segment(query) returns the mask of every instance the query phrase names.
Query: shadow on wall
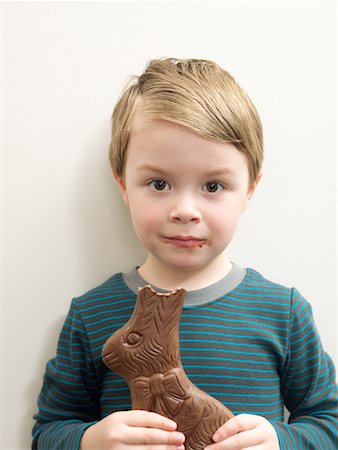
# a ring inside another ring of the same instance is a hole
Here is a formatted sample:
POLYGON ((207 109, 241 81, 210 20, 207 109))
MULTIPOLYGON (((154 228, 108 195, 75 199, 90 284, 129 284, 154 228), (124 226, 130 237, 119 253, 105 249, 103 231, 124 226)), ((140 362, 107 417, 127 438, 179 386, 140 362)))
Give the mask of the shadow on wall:
POLYGON ((26 384, 24 403, 27 407, 23 414, 17 416, 22 418, 21 422, 18 427, 20 431, 19 437, 20 445, 20 449, 27 449, 31 446, 27 444, 31 442, 31 435, 33 423, 32 418, 37 411, 37 400, 43 381, 43 374, 47 363, 50 358, 54 356, 55 351, 50 349, 55 349, 58 338, 62 327, 65 320, 65 316, 63 316, 49 325, 47 334, 48 338, 39 344, 40 349, 39 362, 36 369, 36 377, 26 384))

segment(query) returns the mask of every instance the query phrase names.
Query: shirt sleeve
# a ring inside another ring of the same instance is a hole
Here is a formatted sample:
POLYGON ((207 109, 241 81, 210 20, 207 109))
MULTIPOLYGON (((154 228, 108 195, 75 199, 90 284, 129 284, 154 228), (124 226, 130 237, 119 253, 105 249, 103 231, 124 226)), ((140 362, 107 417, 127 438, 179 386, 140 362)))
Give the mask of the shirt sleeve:
POLYGON ((320 450, 332 450, 337 449, 337 392, 335 380, 335 369, 331 358, 324 352, 314 321, 311 306, 295 288, 292 292, 292 302, 287 353, 281 377, 281 389, 285 405, 290 413, 288 423, 277 422, 273 423, 277 433, 281 450, 320 450))
POLYGON ((55 450, 60 449, 75 450, 79 448, 80 441, 85 429, 99 420, 98 397, 99 393, 97 388, 99 384, 92 362, 91 351, 83 322, 78 311, 75 298, 74 298, 60 335, 56 357, 50 360, 47 365, 44 377, 43 386, 38 399, 38 411, 34 418, 36 422, 33 431, 32 449, 55 450))

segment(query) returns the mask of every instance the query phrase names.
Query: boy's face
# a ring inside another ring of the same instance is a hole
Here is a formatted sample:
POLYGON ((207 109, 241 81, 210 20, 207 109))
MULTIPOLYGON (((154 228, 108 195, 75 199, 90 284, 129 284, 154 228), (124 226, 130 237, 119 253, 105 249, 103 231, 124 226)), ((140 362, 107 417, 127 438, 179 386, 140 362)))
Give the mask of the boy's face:
POLYGON ((118 181, 123 197, 130 210, 132 221, 137 235, 155 262, 172 270, 199 270, 216 263, 224 264, 224 260, 220 256, 231 240, 236 230, 240 216, 254 191, 255 185, 249 187, 249 175, 246 158, 234 145, 215 142, 203 138, 184 127, 163 121, 147 120, 138 120, 131 135, 123 180, 118 181))

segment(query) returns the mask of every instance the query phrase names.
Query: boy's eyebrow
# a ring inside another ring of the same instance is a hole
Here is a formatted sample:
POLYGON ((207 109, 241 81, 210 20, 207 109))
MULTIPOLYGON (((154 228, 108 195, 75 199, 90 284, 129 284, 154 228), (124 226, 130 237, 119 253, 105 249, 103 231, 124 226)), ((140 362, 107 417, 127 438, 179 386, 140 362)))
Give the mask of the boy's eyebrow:
POLYGON ((228 167, 221 167, 216 169, 208 171, 205 173, 209 176, 215 176, 224 174, 235 175, 236 173, 236 171, 228 167))
POLYGON ((165 169, 164 169, 160 167, 156 166, 147 163, 138 167, 139 170, 147 170, 157 172, 165 173, 165 169))
MULTIPOLYGON (((210 170, 208 170, 203 174, 209 177, 225 174, 234 175, 236 174, 236 171, 228 167, 219 167, 221 168, 217 168, 210 170)), ((147 170, 162 173, 166 173, 165 169, 158 166, 155 166, 151 164, 147 163, 142 165, 139 168, 139 170, 147 170)))

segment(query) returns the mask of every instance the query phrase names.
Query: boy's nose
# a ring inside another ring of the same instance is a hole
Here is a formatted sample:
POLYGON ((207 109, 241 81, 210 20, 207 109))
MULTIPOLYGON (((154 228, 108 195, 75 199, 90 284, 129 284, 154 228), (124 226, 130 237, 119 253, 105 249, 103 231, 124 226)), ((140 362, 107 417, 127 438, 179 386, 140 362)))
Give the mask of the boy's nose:
POLYGON ((200 222, 201 218, 201 214, 200 211, 193 202, 189 196, 182 196, 177 198, 173 206, 170 211, 169 217, 170 221, 175 222, 184 223, 188 223, 192 221, 196 222, 200 222))

